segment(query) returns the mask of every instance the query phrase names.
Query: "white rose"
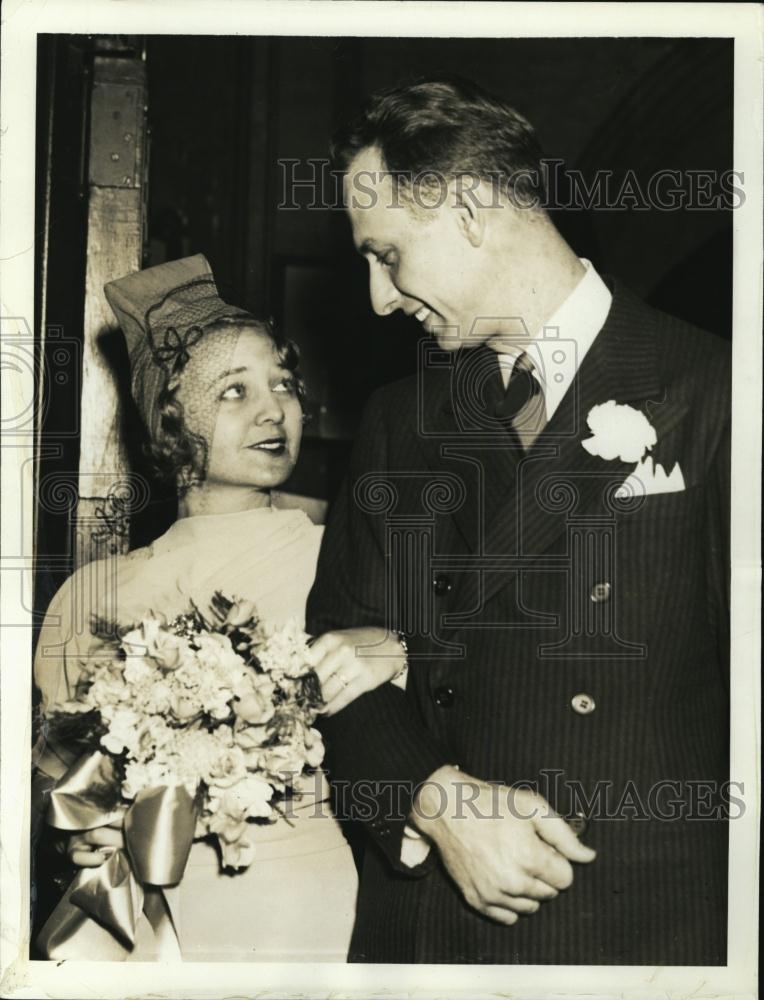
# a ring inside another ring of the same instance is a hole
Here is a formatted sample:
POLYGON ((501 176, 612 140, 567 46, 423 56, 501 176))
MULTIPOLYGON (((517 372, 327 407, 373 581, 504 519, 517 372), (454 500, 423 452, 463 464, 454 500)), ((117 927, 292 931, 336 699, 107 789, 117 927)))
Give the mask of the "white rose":
POLYGON ((583 447, 591 454, 609 461, 619 458, 622 462, 637 463, 657 443, 657 436, 655 430, 642 412, 628 405, 619 405, 613 399, 593 407, 587 417, 587 423, 594 436, 582 441, 583 447))
POLYGON ((236 745, 222 746, 218 754, 211 764, 206 777, 207 783, 223 788, 227 788, 240 781, 246 774, 246 761, 243 749, 236 745))

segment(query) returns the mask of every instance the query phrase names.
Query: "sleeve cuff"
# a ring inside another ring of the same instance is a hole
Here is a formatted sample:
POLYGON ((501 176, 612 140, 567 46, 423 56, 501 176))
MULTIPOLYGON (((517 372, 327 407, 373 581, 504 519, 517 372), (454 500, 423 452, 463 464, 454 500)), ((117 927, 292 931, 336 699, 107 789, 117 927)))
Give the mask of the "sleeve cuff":
POLYGON ((431 843, 407 823, 404 828, 401 846, 400 859, 403 864, 410 868, 414 868, 424 863, 431 850, 431 843))

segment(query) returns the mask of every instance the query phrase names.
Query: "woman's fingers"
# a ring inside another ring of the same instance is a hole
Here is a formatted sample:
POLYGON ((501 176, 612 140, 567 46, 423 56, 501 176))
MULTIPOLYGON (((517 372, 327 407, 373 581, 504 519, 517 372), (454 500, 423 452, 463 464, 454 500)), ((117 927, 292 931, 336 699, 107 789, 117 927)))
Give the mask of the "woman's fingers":
POLYGON ((322 714, 330 716, 335 714, 345 707, 367 690, 363 686, 359 677, 345 685, 339 684, 339 690, 330 698, 325 697, 325 706, 322 710, 322 714))
POLYGON ((316 671, 320 675, 319 671, 322 664, 328 654, 337 648, 340 642, 339 637, 335 634, 330 632, 324 634, 312 642, 308 647, 306 653, 306 660, 316 671))
POLYGON ((314 668, 320 682, 325 700, 329 700, 337 694, 340 688, 346 686, 359 676, 359 667, 354 657, 350 653, 346 646, 342 645, 326 653, 321 662, 314 668))
POLYGON ((124 848, 124 840, 121 823, 118 829, 112 826, 99 827, 79 835, 79 839, 86 844, 96 848, 105 847, 124 848))
POLYGON ((352 664, 348 662, 349 658, 344 648, 340 647, 327 651, 319 663, 313 667, 318 677, 322 687, 329 681, 332 676, 344 666, 351 668, 352 664))
POLYGON ((98 867, 105 863, 110 855, 111 849, 105 848, 101 851, 93 849, 89 847, 82 847, 80 848, 70 848, 69 853, 69 858, 74 865, 81 868, 89 868, 98 867))
POLYGON ((89 868, 101 866, 117 849, 116 845, 105 845, 99 846, 90 843, 80 836, 70 838, 67 851, 70 860, 75 866, 89 868))

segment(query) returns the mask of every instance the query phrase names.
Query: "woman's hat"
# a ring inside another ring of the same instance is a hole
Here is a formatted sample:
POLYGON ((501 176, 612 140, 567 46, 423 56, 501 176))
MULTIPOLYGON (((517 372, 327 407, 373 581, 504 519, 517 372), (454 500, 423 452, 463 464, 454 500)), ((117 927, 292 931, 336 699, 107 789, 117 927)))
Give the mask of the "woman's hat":
MULTIPOLYGON (((156 439, 160 425, 158 399, 170 376, 189 361, 194 346, 205 337, 205 349, 209 327, 223 319, 251 316, 246 310, 227 304, 220 298, 209 263, 203 255, 198 255, 166 263, 134 273, 104 285, 104 292, 125 336, 130 361, 132 394, 152 438, 156 439)), ((227 331, 216 334, 215 345, 230 358, 239 332, 227 331)), ((211 427, 206 429, 208 442, 214 427, 214 419, 211 427)))

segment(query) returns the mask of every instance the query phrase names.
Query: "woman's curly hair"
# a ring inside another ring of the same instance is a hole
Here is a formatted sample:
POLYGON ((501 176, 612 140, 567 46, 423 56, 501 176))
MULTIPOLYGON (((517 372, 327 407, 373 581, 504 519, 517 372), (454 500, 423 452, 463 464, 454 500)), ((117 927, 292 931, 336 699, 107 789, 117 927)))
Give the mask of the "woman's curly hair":
MULTIPOLYGON (((146 447, 147 456, 156 475, 162 480, 175 486, 178 497, 182 497, 191 487, 204 481, 208 467, 209 443, 200 435, 193 433, 185 423, 183 407, 177 396, 183 369, 190 355, 186 353, 179 356, 171 371, 167 373, 164 385, 158 397, 160 429, 156 438, 149 441, 146 447)), ((269 336, 276 348, 280 364, 294 376, 296 392, 305 415, 306 387, 299 371, 299 351, 295 343, 283 337, 276 329, 272 321, 246 315, 241 315, 217 320, 204 328, 204 335, 219 329, 234 326, 258 330, 269 336)))

